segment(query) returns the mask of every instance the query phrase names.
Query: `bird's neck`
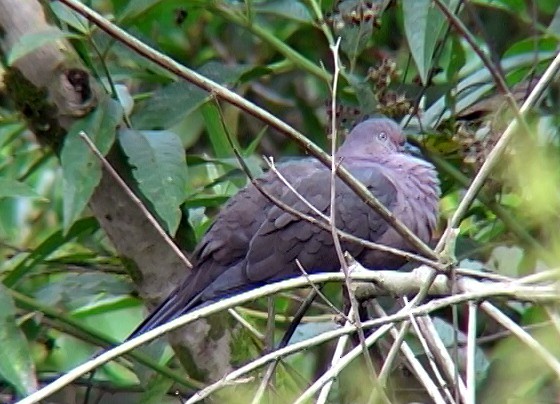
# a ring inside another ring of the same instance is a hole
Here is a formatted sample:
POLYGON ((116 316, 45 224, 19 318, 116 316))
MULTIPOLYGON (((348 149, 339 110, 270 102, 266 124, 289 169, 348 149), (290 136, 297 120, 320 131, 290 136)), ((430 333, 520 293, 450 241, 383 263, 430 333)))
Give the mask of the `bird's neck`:
POLYGON ((375 167, 383 171, 398 190, 397 196, 400 200, 397 204, 399 211, 394 212, 400 219, 424 241, 429 241, 437 224, 437 215, 440 191, 439 182, 436 171, 431 163, 404 153, 393 153, 373 156, 360 156, 345 157, 342 164, 351 170, 357 166, 363 168, 369 166, 375 167))

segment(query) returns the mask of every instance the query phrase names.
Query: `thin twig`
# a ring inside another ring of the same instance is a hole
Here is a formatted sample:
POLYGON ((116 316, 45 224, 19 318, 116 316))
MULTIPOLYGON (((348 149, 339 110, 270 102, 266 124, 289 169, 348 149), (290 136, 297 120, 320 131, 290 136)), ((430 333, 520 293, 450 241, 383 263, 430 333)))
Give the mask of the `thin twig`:
MULTIPOLYGON (((108 34, 137 53, 174 74, 184 79, 226 101, 268 124, 289 137, 329 168, 331 165, 331 157, 303 135, 273 115, 226 88, 185 67, 133 37, 91 9, 76 0, 61 0, 62 3, 79 13, 108 34)), ((337 171, 337 175, 370 207, 392 226, 410 245, 427 257, 437 259, 436 253, 406 226, 389 210, 375 198, 367 188, 353 177, 348 170, 341 166, 337 171)))
POLYGON ((185 255, 173 241, 141 201, 128 186, 107 160, 99 151, 95 145, 90 139, 86 133, 82 131, 79 135, 93 153, 100 161, 104 168, 141 212, 155 229, 165 243, 169 245, 172 250, 180 259, 187 268, 192 268, 192 265, 185 255))
POLYGON ((258 330, 255 327, 236 311, 236 309, 230 308, 232 309, 228 309, 228 313, 238 322, 246 329, 258 339, 261 341, 265 341, 265 336, 258 330))
MULTIPOLYGON (((358 356, 362 354, 363 347, 359 346, 354 348, 340 359, 337 363, 328 370, 320 377, 303 393, 294 402, 294 404, 301 404, 312 398, 325 384, 334 378, 352 361, 358 356)), ((392 327, 391 323, 386 325, 382 326, 366 338, 365 343, 366 347, 370 347, 372 345, 387 332, 392 327)), ((379 388, 379 393, 386 403, 388 401, 383 390, 383 389, 379 388)), ((375 382, 378 385, 377 379, 375 382)), ((376 389, 379 386, 375 386, 376 389)))
POLYGON ((536 340, 528 333, 492 304, 488 302, 483 302, 480 306, 486 313, 507 329, 508 329, 530 349, 534 352, 556 373, 556 377, 560 379, 560 362, 540 343, 536 340))
POLYGON ((320 211, 301 194, 294 187, 284 176, 277 168, 272 157, 267 158, 265 157, 264 159, 267 164, 272 172, 279 178, 282 183, 308 207, 314 213, 321 218, 330 225, 330 218, 322 212, 320 211))
MULTIPOLYGON (((279 358, 290 354, 341 336, 355 331, 355 326, 350 326, 331 331, 298 343, 292 344, 284 348, 263 356, 232 372, 220 380, 208 386, 204 389, 196 393, 192 398, 187 401, 187 404, 197 402, 207 397, 214 392, 228 385, 243 376, 266 364, 279 358)), ((487 290, 477 290, 469 293, 464 293, 453 296, 433 300, 425 304, 415 307, 401 309, 398 313, 381 318, 367 321, 362 324, 364 328, 376 327, 384 325, 407 320, 410 315, 418 316, 427 315, 434 311, 470 300, 479 300, 493 296, 487 290)), ((310 275, 311 280, 316 283, 319 278, 328 274, 310 275)), ((339 279, 344 274, 338 273, 328 275, 336 275, 339 279)), ((355 273, 350 275, 356 280, 358 275, 355 273)))
POLYGON ((455 393, 462 402, 466 402, 466 386, 459 374, 457 368, 458 364, 455 364, 447 348, 441 339, 431 319, 426 316, 422 316, 415 319, 418 323, 421 330, 421 334, 426 340, 431 349, 431 351, 438 364, 440 369, 443 370, 443 375, 447 383, 455 389, 455 393))
MULTIPOLYGON (((310 307, 317 295, 320 292, 318 288, 312 290, 298 309, 277 348, 277 349, 281 349, 288 345, 291 338, 294 334, 298 325, 300 324, 301 320, 310 307)), ((270 364, 264 376, 252 402, 254 404, 256 404, 260 402, 269 383, 279 363, 279 359, 270 364)), ((316 287, 312 282, 309 283, 316 287)))
MULTIPOLYGON (((391 328, 390 332, 395 341, 384 361, 383 367, 379 377, 381 384, 385 386, 395 358, 400 350, 404 355, 410 366, 412 371, 423 385, 430 396, 436 404, 444 404, 446 401, 441 394, 440 391, 433 381, 431 377, 417 358, 408 344, 404 340, 410 326, 410 321, 404 321, 398 333, 395 327, 391 328)), ((385 317, 387 314, 378 302, 373 302, 372 306, 377 316, 381 318, 385 317)))
POLYGON ((331 109, 333 112, 331 115, 331 158, 330 199, 330 230, 333 240, 333 244, 342 270, 346 278, 345 284, 347 291, 351 309, 352 316, 347 316, 352 318, 357 328, 357 332, 360 344, 362 346, 364 358, 368 374, 374 384, 376 381, 376 372, 367 348, 365 344, 365 335, 361 326, 359 310, 359 305, 353 292, 349 274, 348 264, 343 252, 336 225, 336 173, 339 165, 335 159, 335 155, 337 147, 337 122, 335 113, 337 105, 337 89, 340 72, 340 66, 339 49, 341 38, 339 37, 334 45, 330 47, 332 53, 334 65, 333 79, 331 91, 331 109))
MULTIPOLYGON (((330 368, 335 367, 342 357, 347 344, 349 339, 349 335, 347 334, 339 338, 334 352, 331 359, 330 368)), ((330 379, 322 388, 318 398, 315 404, 325 404, 333 384, 334 380, 330 379)), ((354 316, 352 307, 348 313, 348 317, 352 318, 354 316)), ((347 326, 351 324, 347 319, 345 325, 347 326)))
MULTIPOLYGON (((424 337, 425 333, 420 327, 417 320, 411 315, 409 321, 413 328, 423 350, 425 354, 434 376, 438 383, 440 388, 446 394, 448 402, 455 402, 452 394, 449 390, 449 386, 450 387, 457 387, 452 384, 448 386, 445 379, 442 375, 438 366, 436 363, 436 356, 437 351, 433 350, 428 342, 428 340, 424 337)), ((441 359, 439 362, 441 363, 441 359)))
POLYGON ((297 258, 295 261, 303 276, 307 278, 310 286, 331 310, 339 316, 343 318, 348 322, 353 323, 349 317, 342 311, 331 302, 324 293, 322 293, 318 286, 314 283, 313 283, 309 277, 310 276, 297 258))

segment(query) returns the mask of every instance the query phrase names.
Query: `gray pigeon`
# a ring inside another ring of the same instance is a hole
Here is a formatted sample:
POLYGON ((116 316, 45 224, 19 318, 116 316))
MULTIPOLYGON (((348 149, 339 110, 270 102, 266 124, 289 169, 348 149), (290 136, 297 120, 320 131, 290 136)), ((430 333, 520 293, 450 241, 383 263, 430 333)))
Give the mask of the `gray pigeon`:
MULTIPOLYGON (((193 268, 181 285, 131 334, 138 335, 175 318, 204 303, 273 281, 302 274, 295 259, 309 272, 332 272, 340 269, 331 233, 294 216, 270 202, 254 185, 250 184, 228 201, 193 253, 193 268)), ((405 138, 399 126, 389 119, 376 118, 364 121, 353 128, 336 154, 336 159, 360 181, 400 220, 425 242, 431 241, 436 224, 440 189, 436 171, 430 163, 407 154, 403 149, 405 138)), ((363 239, 409 251, 414 250, 388 223, 370 208, 341 180, 336 178, 336 224, 338 228, 363 239)), ((279 166, 279 170, 298 192, 320 211, 328 215, 330 207, 330 170, 315 159, 309 158, 279 166)), ((404 263, 403 258, 389 253, 367 249, 355 243, 343 242, 341 246, 368 269, 396 269, 404 263)), ((318 216, 271 171, 257 180, 264 190, 290 206, 310 216, 318 216)))

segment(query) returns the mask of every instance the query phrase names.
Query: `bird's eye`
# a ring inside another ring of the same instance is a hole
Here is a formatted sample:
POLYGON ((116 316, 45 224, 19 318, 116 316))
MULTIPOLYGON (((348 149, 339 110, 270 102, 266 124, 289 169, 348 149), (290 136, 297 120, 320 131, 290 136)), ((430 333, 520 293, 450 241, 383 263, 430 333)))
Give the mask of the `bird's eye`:
POLYGON ((382 141, 388 140, 387 139, 387 133, 385 132, 379 132, 378 135, 378 139, 382 141))

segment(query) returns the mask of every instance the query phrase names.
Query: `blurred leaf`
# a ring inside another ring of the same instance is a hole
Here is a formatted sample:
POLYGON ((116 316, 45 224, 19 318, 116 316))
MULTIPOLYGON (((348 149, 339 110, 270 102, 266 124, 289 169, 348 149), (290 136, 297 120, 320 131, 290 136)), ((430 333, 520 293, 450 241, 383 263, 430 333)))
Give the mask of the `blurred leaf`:
POLYGON ((487 7, 493 7, 503 9, 510 12, 517 13, 526 13, 526 5, 524 0, 476 0, 472 3, 477 3, 483 5, 487 7))
POLYGON ((124 114, 129 117, 134 107, 134 100, 131 95, 127 86, 120 84, 116 84, 115 87, 116 92, 116 96, 124 110, 124 114))
POLYGON ((457 80, 461 69, 464 65, 466 61, 465 56, 465 52, 459 39, 455 37, 451 37, 451 50, 450 54, 449 61, 446 73, 448 80, 453 81, 457 80))
POLYGON ((273 71, 270 67, 264 66, 255 66, 255 67, 248 70, 242 74, 239 78, 239 82, 243 83, 252 81, 267 75, 269 75, 274 72, 273 71))
POLYGON ((180 140, 175 133, 168 131, 140 131, 125 129, 119 132, 119 140, 124 152, 128 157, 130 164, 134 167, 133 174, 143 195, 152 203, 155 211, 164 222, 164 226, 170 234, 175 234, 181 218, 180 205, 184 202, 187 179, 187 170, 185 153, 180 140))
POLYGON ((19 123, 11 124, 4 124, 4 123, 0 125, 0 148, 8 144, 18 137, 25 128, 24 124, 19 123))
POLYGON ((553 18, 548 27, 547 30, 558 37, 559 35, 560 37, 560 7, 558 7, 555 13, 553 18))
POLYGON ((33 251, 5 276, 3 282, 7 287, 12 287, 38 264, 69 241, 79 236, 90 234, 99 229, 99 223, 93 218, 85 218, 75 222, 67 232, 60 231, 56 231, 45 240, 38 246, 33 249, 33 251))
POLYGON ((553 38, 530 38, 521 40, 513 44, 508 48, 504 54, 504 57, 509 57, 517 55, 530 54, 534 54, 534 52, 554 52, 558 45, 558 41, 553 38))
POLYGON ((24 396, 28 395, 37 389, 37 381, 35 377, 35 371, 28 343, 22 332, 16 323, 16 310, 12 299, 7 289, 0 283, 0 326, 0 340, 2 343, 0 350, 0 377, 14 387, 19 396, 24 396))
POLYGON ((180 122, 194 110, 204 103, 209 96, 206 92, 189 83, 181 81, 166 86, 157 90, 149 99, 137 104, 131 116, 133 127, 141 129, 163 129, 168 128, 180 122))
POLYGON ((22 197, 39 198, 43 200, 47 200, 40 195, 31 187, 27 184, 23 182, 12 179, 4 178, 0 178, 0 198, 15 197, 22 197))
POLYGON ((347 55, 349 59, 354 60, 362 53, 373 33, 373 25, 368 23, 363 23, 357 25, 347 24, 343 27, 339 34, 341 37, 341 42, 340 46, 342 51, 347 55))
POLYGON ((160 404, 174 383, 173 381, 161 375, 153 375, 145 386, 145 390, 139 402, 147 404, 160 404))
POLYGON ((85 118, 79 121, 71 127, 65 139, 60 158, 63 171, 63 186, 64 190, 63 211, 63 226, 66 232, 80 215, 88 202, 95 188, 99 184, 101 177, 101 167, 98 159, 79 135, 82 130, 104 156, 109 151, 114 141, 116 127, 121 120, 123 111, 119 103, 106 96, 99 104, 97 108, 85 118))
POLYGON ((18 39, 7 56, 7 65, 10 66, 18 59, 39 48, 47 44, 47 43, 57 41, 64 38, 79 38, 79 36, 62 31, 56 28, 52 28, 47 30, 25 34, 18 39))
MULTIPOLYGON (((219 158, 223 158, 231 156, 233 153, 228 140, 227 135, 223 127, 222 118, 217 106, 212 102, 208 102, 201 107, 201 111, 205 121, 207 132, 215 154, 219 158)), ((238 150, 238 152, 240 147, 236 146, 238 150)), ((234 139, 231 140, 235 143, 236 143, 234 139)))
POLYGON ((73 273, 71 272, 66 274, 63 273, 57 276, 52 276, 52 281, 39 288, 35 294, 36 298, 44 304, 51 306, 60 306, 60 305, 75 313, 82 313, 96 310, 101 306, 121 307, 122 303, 117 303, 115 299, 121 301, 123 297, 127 298, 132 291, 132 286, 126 278, 100 272, 73 273))
MULTIPOLYGON (((131 117, 134 128, 142 129, 167 129, 177 124, 208 100, 210 96, 207 92, 190 83, 183 81, 178 81, 156 90, 150 98, 138 104, 131 117)), ((230 65, 213 61, 202 66, 197 72, 205 77, 220 84, 227 84, 235 82, 245 73, 252 70, 252 66, 246 65, 230 65)))
POLYGON ((499 246, 492 250, 491 256, 486 264, 486 267, 499 274, 516 278, 519 276, 518 268, 523 258, 524 254, 522 249, 516 246, 509 247, 505 246, 499 246))
POLYGON ((86 18, 64 5, 59 1, 53 1, 49 3, 51 9, 58 19, 83 34, 89 34, 89 24, 86 18))
POLYGON ((118 17, 122 24, 123 23, 130 22, 139 17, 143 14, 147 12, 152 8, 165 1, 163 0, 135 0, 133 1, 128 1, 126 7, 118 17))
POLYGON ((307 7, 299 1, 295 0, 272 0, 266 2, 254 4, 254 11, 259 13, 296 21, 309 24, 313 23, 313 19, 307 7))
POLYGON ((211 80, 221 84, 229 84, 237 82, 242 75, 255 69, 257 67, 246 64, 227 64, 217 61, 209 61, 209 62, 200 67, 197 71, 199 74, 211 80))
POLYGON ((340 327, 337 323, 333 322, 312 322, 310 323, 303 323, 298 326, 294 334, 290 339, 289 344, 293 344, 316 336, 326 332, 335 330, 340 327))
MULTIPOLYGON (((427 77, 432 66, 432 57, 440 34, 446 23, 445 18, 439 9, 433 4, 431 0, 404 0, 402 4, 404 19, 404 28, 410 51, 417 67, 422 83, 426 84, 427 77)), ((457 7, 458 0, 442 0, 452 11, 457 7)))
POLYGON ((199 196, 190 198, 186 201, 184 205, 186 208, 211 207, 220 207, 231 197, 227 196, 213 195, 211 196, 199 196))

